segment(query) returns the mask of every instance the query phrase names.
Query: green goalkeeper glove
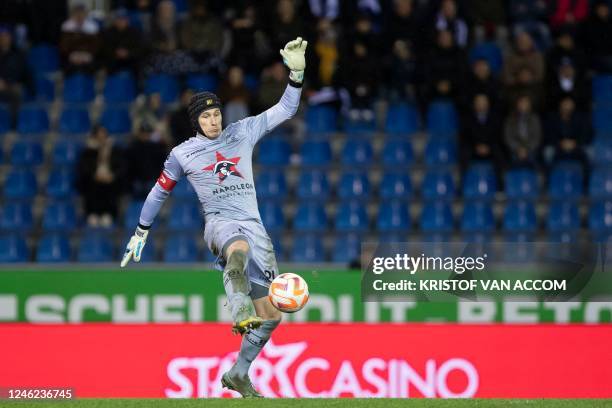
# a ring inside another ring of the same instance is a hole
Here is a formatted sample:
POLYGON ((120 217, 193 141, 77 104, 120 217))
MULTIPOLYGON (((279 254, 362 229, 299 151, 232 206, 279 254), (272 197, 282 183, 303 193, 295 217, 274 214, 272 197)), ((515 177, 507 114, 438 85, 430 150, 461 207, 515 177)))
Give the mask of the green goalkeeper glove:
POLYGON ((280 50, 280 53, 283 58, 283 62, 290 70, 290 79, 297 83, 302 83, 303 81, 305 66, 306 66, 305 59, 305 52, 308 42, 303 40, 300 36, 296 39, 287 43, 284 48, 280 50))
POLYGON ((146 241, 149 231, 138 226, 134 234, 127 245, 123 258, 120 265, 123 268, 133 256, 134 262, 139 262, 141 257, 142 251, 145 245, 146 241))

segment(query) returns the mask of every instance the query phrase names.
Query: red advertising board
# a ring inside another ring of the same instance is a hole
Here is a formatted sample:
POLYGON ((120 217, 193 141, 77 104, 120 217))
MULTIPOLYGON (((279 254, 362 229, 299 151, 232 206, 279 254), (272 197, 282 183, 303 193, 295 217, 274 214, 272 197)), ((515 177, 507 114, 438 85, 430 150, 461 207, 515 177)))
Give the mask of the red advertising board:
MULTIPOLYGON (((266 396, 277 397, 612 397, 612 325, 566 325, 513 326, 503 325, 443 325, 293 324, 280 327, 252 367, 255 385, 266 396)), ((122 325, 102 324, 68 325, 17 325, 0 325, 0 362, 0 387, 72 387, 78 397, 213 397, 234 395, 220 388, 220 376, 233 362, 241 338, 230 335, 229 325, 223 324, 177 325, 122 325)))

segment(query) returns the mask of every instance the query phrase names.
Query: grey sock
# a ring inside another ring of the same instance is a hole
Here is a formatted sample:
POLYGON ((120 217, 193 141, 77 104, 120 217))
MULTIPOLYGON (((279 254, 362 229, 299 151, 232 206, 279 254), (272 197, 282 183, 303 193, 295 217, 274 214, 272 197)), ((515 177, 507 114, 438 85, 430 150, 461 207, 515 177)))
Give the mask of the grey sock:
POLYGON ((236 362, 230 371, 231 371, 231 375, 237 375, 241 377, 244 377, 248 375, 248 371, 252 363, 269 339, 273 330, 279 325, 280 320, 265 320, 259 328, 250 331, 245 335, 243 337, 239 354, 236 362))

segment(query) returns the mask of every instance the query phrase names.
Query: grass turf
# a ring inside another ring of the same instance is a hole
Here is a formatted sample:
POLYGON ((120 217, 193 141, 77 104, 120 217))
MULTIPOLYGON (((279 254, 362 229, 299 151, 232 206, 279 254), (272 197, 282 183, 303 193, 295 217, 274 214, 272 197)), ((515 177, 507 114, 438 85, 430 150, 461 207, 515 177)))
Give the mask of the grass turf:
POLYGON ((246 400, 238 399, 187 399, 183 400, 171 399, 75 399, 77 400, 54 401, 0 401, 0 407, 33 407, 45 408, 49 407, 66 408, 71 407, 96 408, 125 407, 129 408, 152 407, 184 408, 215 407, 223 408, 242 407, 254 408, 261 407, 283 407, 298 408, 305 407, 360 408, 423 407, 443 408, 484 407, 528 407, 533 408, 548 407, 561 408, 612 407, 612 399, 467 399, 462 400, 438 399, 318 399, 250 399, 246 400))

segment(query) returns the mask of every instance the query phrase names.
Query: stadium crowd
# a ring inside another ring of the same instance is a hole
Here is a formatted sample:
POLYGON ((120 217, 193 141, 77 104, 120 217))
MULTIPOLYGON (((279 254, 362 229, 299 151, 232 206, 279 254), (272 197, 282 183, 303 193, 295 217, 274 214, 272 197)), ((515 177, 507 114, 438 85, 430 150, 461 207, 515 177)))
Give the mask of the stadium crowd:
MULTIPOLYGON (((392 125, 384 125, 386 106, 410 106, 418 117, 431 118, 431 107, 441 101, 451 108, 457 126, 436 131, 426 124, 425 130, 442 138, 458 138, 457 160, 462 173, 481 160, 494 166, 495 190, 503 191, 508 170, 525 168, 547 176, 558 163, 577 163, 585 189, 589 187, 593 151, 589 151, 598 130, 593 127, 593 79, 612 74, 612 21, 610 0, 260 0, 109 0, 105 9, 88 9, 87 2, 52 0, 5 0, 0 7, 0 98, 11 115, 10 128, 19 130, 19 112, 44 94, 45 79, 52 78, 53 89, 62 77, 66 104, 67 77, 93 76, 106 87, 111 78, 131 77, 139 97, 129 101, 129 129, 109 129, 104 118, 86 126, 87 139, 76 163, 76 187, 84 199, 85 213, 89 226, 112 226, 119 215, 118 200, 125 193, 141 201, 156 178, 169 149, 192 135, 186 107, 192 93, 205 87, 216 92, 224 103, 224 120, 227 124, 263 110, 277 102, 288 79, 277 52, 288 41, 300 35, 310 41, 304 95, 307 108, 324 107, 338 113, 331 128, 349 131, 354 124, 372 132, 382 128, 388 133, 392 125), (57 49, 61 73, 51 77, 31 51, 42 45, 57 49), (178 88, 168 96, 163 84, 159 91, 149 83, 151 78, 174 78, 178 88), (129 140, 115 135, 131 133, 129 140), (191 81, 194 74, 206 81, 191 81)), ((306 133, 315 132, 306 120, 306 133)))

